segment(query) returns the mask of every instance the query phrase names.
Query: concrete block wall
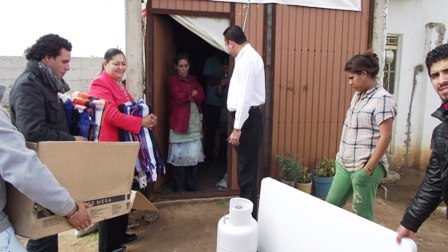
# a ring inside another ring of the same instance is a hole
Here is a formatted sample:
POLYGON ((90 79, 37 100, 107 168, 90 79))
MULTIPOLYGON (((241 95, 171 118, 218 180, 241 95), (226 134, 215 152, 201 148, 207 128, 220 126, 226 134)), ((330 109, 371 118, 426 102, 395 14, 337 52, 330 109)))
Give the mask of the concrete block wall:
MULTIPOLYGON (((70 63, 71 69, 65 76, 64 79, 69 85, 72 91, 87 91, 90 83, 92 79, 99 75, 101 71, 102 58, 96 57, 91 57, 87 58, 83 57, 73 57, 70 63)), ((8 99, 10 90, 15 80, 23 71, 26 65, 26 61, 25 57, 9 56, 0 56, 0 85, 6 86, 6 90, 1 101, 1 106, 8 107, 9 102, 8 99)))

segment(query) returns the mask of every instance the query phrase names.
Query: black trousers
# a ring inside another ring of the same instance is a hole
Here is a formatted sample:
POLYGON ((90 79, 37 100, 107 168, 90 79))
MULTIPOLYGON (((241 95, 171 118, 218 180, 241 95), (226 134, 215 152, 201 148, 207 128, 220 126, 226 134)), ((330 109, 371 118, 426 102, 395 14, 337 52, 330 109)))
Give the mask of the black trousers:
MULTIPOLYGON (((99 252, 110 252, 115 250, 121 248, 121 245, 125 243, 125 235, 127 230, 129 214, 128 214, 109 219, 99 222, 98 228, 99 236, 99 252)), ((132 190, 139 191, 143 194, 145 192, 139 188, 139 183, 134 178, 131 188, 132 190)))
POLYGON ((99 222, 99 252, 111 252, 122 247, 120 245, 124 244, 125 234, 127 229, 128 223, 128 219, 129 215, 128 214, 124 215, 118 216, 117 217, 109 219, 99 222))
POLYGON ((179 166, 181 167, 174 166, 172 170, 173 170, 173 191, 176 192, 182 191, 184 186, 187 191, 192 191, 196 190, 197 169, 197 165, 193 166, 179 166))
MULTIPOLYGON (((249 109, 249 118, 245 121, 241 130, 240 143, 238 146, 234 146, 237 154, 237 161, 238 183, 240 190, 240 196, 250 200, 253 204, 253 209, 252 216, 257 219, 258 206, 257 195, 257 182, 259 158, 259 150, 261 145, 263 125, 262 124, 262 115, 259 107, 249 109)), ((231 113, 233 120, 235 113, 231 113)))
POLYGON ((204 151, 207 159, 211 161, 213 161, 216 157, 216 155, 214 151, 215 149, 215 142, 216 132, 219 127, 221 110, 221 107, 207 104, 205 104, 204 109, 204 115, 206 128, 205 130, 204 147, 204 151))
POLYGON ((32 252, 57 252, 58 250, 58 235, 56 234, 57 235, 53 235, 45 237, 35 240, 29 239, 26 247, 27 251, 32 252))

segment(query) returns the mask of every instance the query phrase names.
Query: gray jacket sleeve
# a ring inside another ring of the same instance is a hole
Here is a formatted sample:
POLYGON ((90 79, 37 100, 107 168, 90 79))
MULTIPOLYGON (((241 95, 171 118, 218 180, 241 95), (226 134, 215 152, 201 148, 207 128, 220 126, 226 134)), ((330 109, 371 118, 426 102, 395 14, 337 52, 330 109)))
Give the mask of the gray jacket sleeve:
POLYGON ((56 214, 62 216, 66 215, 75 207, 75 203, 66 189, 62 187, 47 167, 40 162, 35 152, 26 147, 24 138, 11 123, 3 107, 0 111, 0 175, 3 180, 8 182, 15 186, 22 193, 37 203, 50 210, 56 214))

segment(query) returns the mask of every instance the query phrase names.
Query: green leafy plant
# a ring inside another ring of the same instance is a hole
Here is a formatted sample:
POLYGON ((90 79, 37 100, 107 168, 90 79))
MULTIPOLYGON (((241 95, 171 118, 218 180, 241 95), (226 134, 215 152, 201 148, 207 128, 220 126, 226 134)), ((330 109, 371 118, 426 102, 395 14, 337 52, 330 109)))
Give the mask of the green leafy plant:
POLYGON ((330 159, 325 159, 316 165, 315 175, 321 177, 332 177, 336 174, 335 159, 333 158, 328 158, 330 159))
POLYGON ((295 181, 295 180, 299 173, 301 169, 301 165, 300 161, 297 160, 296 156, 292 155, 289 156, 277 155, 276 158, 279 163, 280 169, 280 176, 282 180, 287 181, 295 181))
POLYGON ((295 179, 295 182, 298 183, 310 183, 312 181, 311 176, 311 172, 309 168, 307 167, 301 167, 301 169, 299 169, 299 171, 295 179))

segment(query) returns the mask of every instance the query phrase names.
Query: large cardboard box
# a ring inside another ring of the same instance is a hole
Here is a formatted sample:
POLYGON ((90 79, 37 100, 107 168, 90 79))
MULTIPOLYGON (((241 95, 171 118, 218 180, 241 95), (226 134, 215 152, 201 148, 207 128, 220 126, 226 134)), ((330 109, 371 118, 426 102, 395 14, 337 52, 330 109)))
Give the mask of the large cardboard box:
MULTIPOLYGON (((40 142, 38 143, 28 143, 28 147, 36 151, 41 161, 50 169, 61 185, 65 187, 76 201, 90 202, 93 206, 89 210, 93 222, 95 222, 129 213, 131 208, 130 193, 136 159, 140 143, 114 142, 116 143, 96 142, 40 142)), ((64 218, 56 215, 32 201, 12 186, 8 185, 8 198, 6 211, 17 234, 29 238, 36 239, 68 230, 72 228, 64 218)))

